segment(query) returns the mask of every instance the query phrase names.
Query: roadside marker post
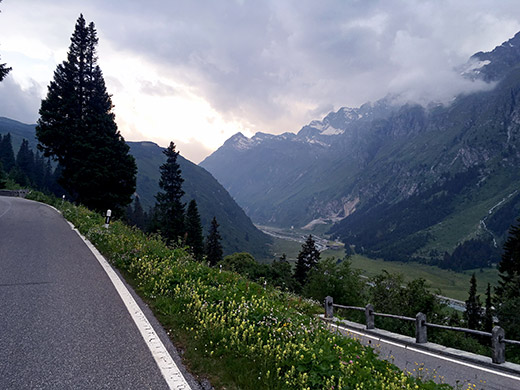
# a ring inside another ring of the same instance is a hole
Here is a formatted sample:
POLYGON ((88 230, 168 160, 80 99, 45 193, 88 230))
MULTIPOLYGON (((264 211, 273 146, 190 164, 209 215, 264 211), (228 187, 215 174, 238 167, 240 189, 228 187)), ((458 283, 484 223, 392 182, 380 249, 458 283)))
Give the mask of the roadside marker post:
POLYGON ((103 226, 107 229, 108 229, 111 217, 111 211, 109 208, 106 213, 105 225, 103 226))

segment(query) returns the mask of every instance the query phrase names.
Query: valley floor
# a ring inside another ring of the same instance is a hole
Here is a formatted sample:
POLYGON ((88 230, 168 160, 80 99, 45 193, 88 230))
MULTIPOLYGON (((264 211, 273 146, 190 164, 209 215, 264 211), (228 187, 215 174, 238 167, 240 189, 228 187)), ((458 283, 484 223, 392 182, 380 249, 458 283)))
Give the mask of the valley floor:
MULTIPOLYGON (((496 285, 498 280, 498 272, 496 268, 475 269, 462 272, 456 272, 413 262, 390 262, 379 259, 373 259, 356 254, 350 257, 353 268, 361 270, 362 274, 367 277, 375 276, 385 270, 391 273, 402 273, 406 282, 419 278, 425 279, 433 292, 446 297, 458 300, 464 301, 468 298, 469 284, 472 273, 476 274, 478 293, 484 296, 487 284, 496 285)), ((256 226, 264 232, 272 236, 273 240, 271 251, 276 259, 285 253, 289 262, 295 262, 303 242, 310 232, 294 229, 285 229, 262 226, 256 226)), ((321 258, 333 257, 341 259, 346 256, 343 244, 329 241, 324 234, 313 233, 321 253, 321 258)))

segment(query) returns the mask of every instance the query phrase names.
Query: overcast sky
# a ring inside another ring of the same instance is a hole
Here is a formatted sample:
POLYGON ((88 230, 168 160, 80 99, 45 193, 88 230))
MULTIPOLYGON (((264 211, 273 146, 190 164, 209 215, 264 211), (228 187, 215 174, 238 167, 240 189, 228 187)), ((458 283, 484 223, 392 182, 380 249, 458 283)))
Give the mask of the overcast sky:
POLYGON ((234 0, 181 1, 177 0, 4 0, 0 5, 0 57, 14 70, 0 85, 0 115, 33 124, 38 118, 38 110, 57 65, 65 59, 75 23, 80 13, 95 23, 99 38, 98 54, 108 91, 112 95, 119 128, 126 140, 152 140, 165 147, 171 139, 183 155, 197 163, 239 130, 249 137, 258 131, 271 133, 296 132, 305 124, 343 106, 357 107, 365 102, 379 99, 390 93, 423 103, 432 100, 448 101, 454 94, 480 87, 462 79, 453 69, 462 64, 476 51, 488 51, 520 32, 520 0, 460 0, 373 0, 234 0))

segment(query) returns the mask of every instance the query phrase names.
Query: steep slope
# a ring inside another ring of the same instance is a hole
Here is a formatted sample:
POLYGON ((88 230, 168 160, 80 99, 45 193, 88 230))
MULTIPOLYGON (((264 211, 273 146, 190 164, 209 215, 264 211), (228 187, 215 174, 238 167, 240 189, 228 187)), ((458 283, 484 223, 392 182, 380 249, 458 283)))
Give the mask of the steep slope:
POLYGON ((0 134, 6 134, 10 132, 13 149, 15 156, 21 144, 23 139, 27 139, 30 147, 34 150, 36 150, 36 146, 38 142, 35 135, 35 124, 26 124, 4 117, 0 117, 0 134))
MULTIPOLYGON (((184 180, 183 187, 186 194, 183 199, 187 204, 192 198, 196 200, 205 234, 209 228, 212 219, 214 215, 220 225, 220 231, 225 254, 237 252, 249 252, 259 259, 268 257, 268 245, 270 238, 258 230, 244 212, 210 173, 179 155, 178 160, 184 180)), ((131 154, 135 157, 138 168, 137 183, 137 191, 145 207, 152 206, 155 202, 154 196, 159 190, 158 182, 160 177, 159 167, 165 160, 161 147, 151 142, 128 142, 131 154)))
MULTIPOLYGON (((211 174, 202 168, 179 156, 178 161, 182 170, 182 175, 185 180, 183 187, 186 193, 184 200, 188 203, 192 198, 197 201, 202 224, 206 232, 214 215, 218 219, 225 254, 244 251, 252 253, 256 257, 260 259, 269 257, 268 248, 270 238, 258 230, 244 212, 235 202, 228 193, 215 179, 211 174)), ((164 161, 163 149, 151 142, 128 142, 131 149, 131 153, 136 159, 138 169, 136 193, 140 196, 143 206, 147 208, 153 205, 155 201, 154 195, 159 191, 158 182, 160 176, 159 167, 164 161)), ((24 124, 7 118, 0 117, 0 134, 10 133, 12 137, 13 148, 16 153, 23 138, 28 139, 31 146, 34 150, 37 144, 35 136, 35 125, 24 124)))
POLYGON ((462 242, 468 247, 482 248, 470 240, 475 239, 487 248, 486 259, 476 259, 473 265, 484 266, 495 260, 497 251, 508 228, 518 215, 520 180, 520 73, 518 60, 520 56, 519 34, 490 53, 477 53, 469 62, 473 66, 466 76, 494 81, 494 89, 457 97, 450 106, 432 105, 426 108, 414 105, 395 107, 385 100, 355 109, 344 108, 306 126, 296 135, 269 136, 257 135, 250 140, 237 134, 201 164, 218 178, 256 222, 285 226, 311 227, 313 223, 336 223, 330 232, 359 251, 390 260, 415 259, 453 268, 451 255, 462 242))
POLYGON ((341 194, 345 191, 345 183, 351 183, 357 173, 361 171, 373 154, 379 143, 379 139, 369 140, 363 136, 375 122, 390 115, 393 109, 385 100, 374 104, 366 104, 358 109, 342 108, 338 112, 329 114, 323 121, 314 121, 302 128, 298 135, 287 133, 277 136, 260 133, 249 139, 239 133, 231 138, 220 148, 200 164, 211 172, 226 188, 255 222, 286 227, 304 225, 316 218, 325 218, 333 220, 344 217, 356 203, 342 198, 341 194))

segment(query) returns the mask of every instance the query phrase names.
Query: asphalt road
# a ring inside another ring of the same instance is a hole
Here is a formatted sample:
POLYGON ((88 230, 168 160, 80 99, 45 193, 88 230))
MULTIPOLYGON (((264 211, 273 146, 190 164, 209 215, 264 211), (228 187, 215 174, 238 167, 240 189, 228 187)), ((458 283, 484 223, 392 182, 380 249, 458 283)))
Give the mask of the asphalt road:
POLYGON ((372 346, 380 357, 395 364, 400 368, 426 380, 433 380, 438 383, 447 383, 457 388, 456 386, 463 390, 470 389, 497 390, 520 390, 520 376, 514 374, 501 372, 488 367, 484 367, 452 357, 441 356, 431 352, 418 349, 396 342, 374 337, 363 332, 358 329, 345 328, 340 332, 349 337, 357 339, 363 344, 372 346))
MULTIPOLYGON (((169 388, 141 334, 106 273, 90 250, 60 214, 46 205, 18 198, 0 197, 0 389, 165 389, 169 388)), ((176 351, 145 305, 132 292, 171 355, 176 351)), ((192 377, 186 377, 192 388, 199 388, 192 377)))

